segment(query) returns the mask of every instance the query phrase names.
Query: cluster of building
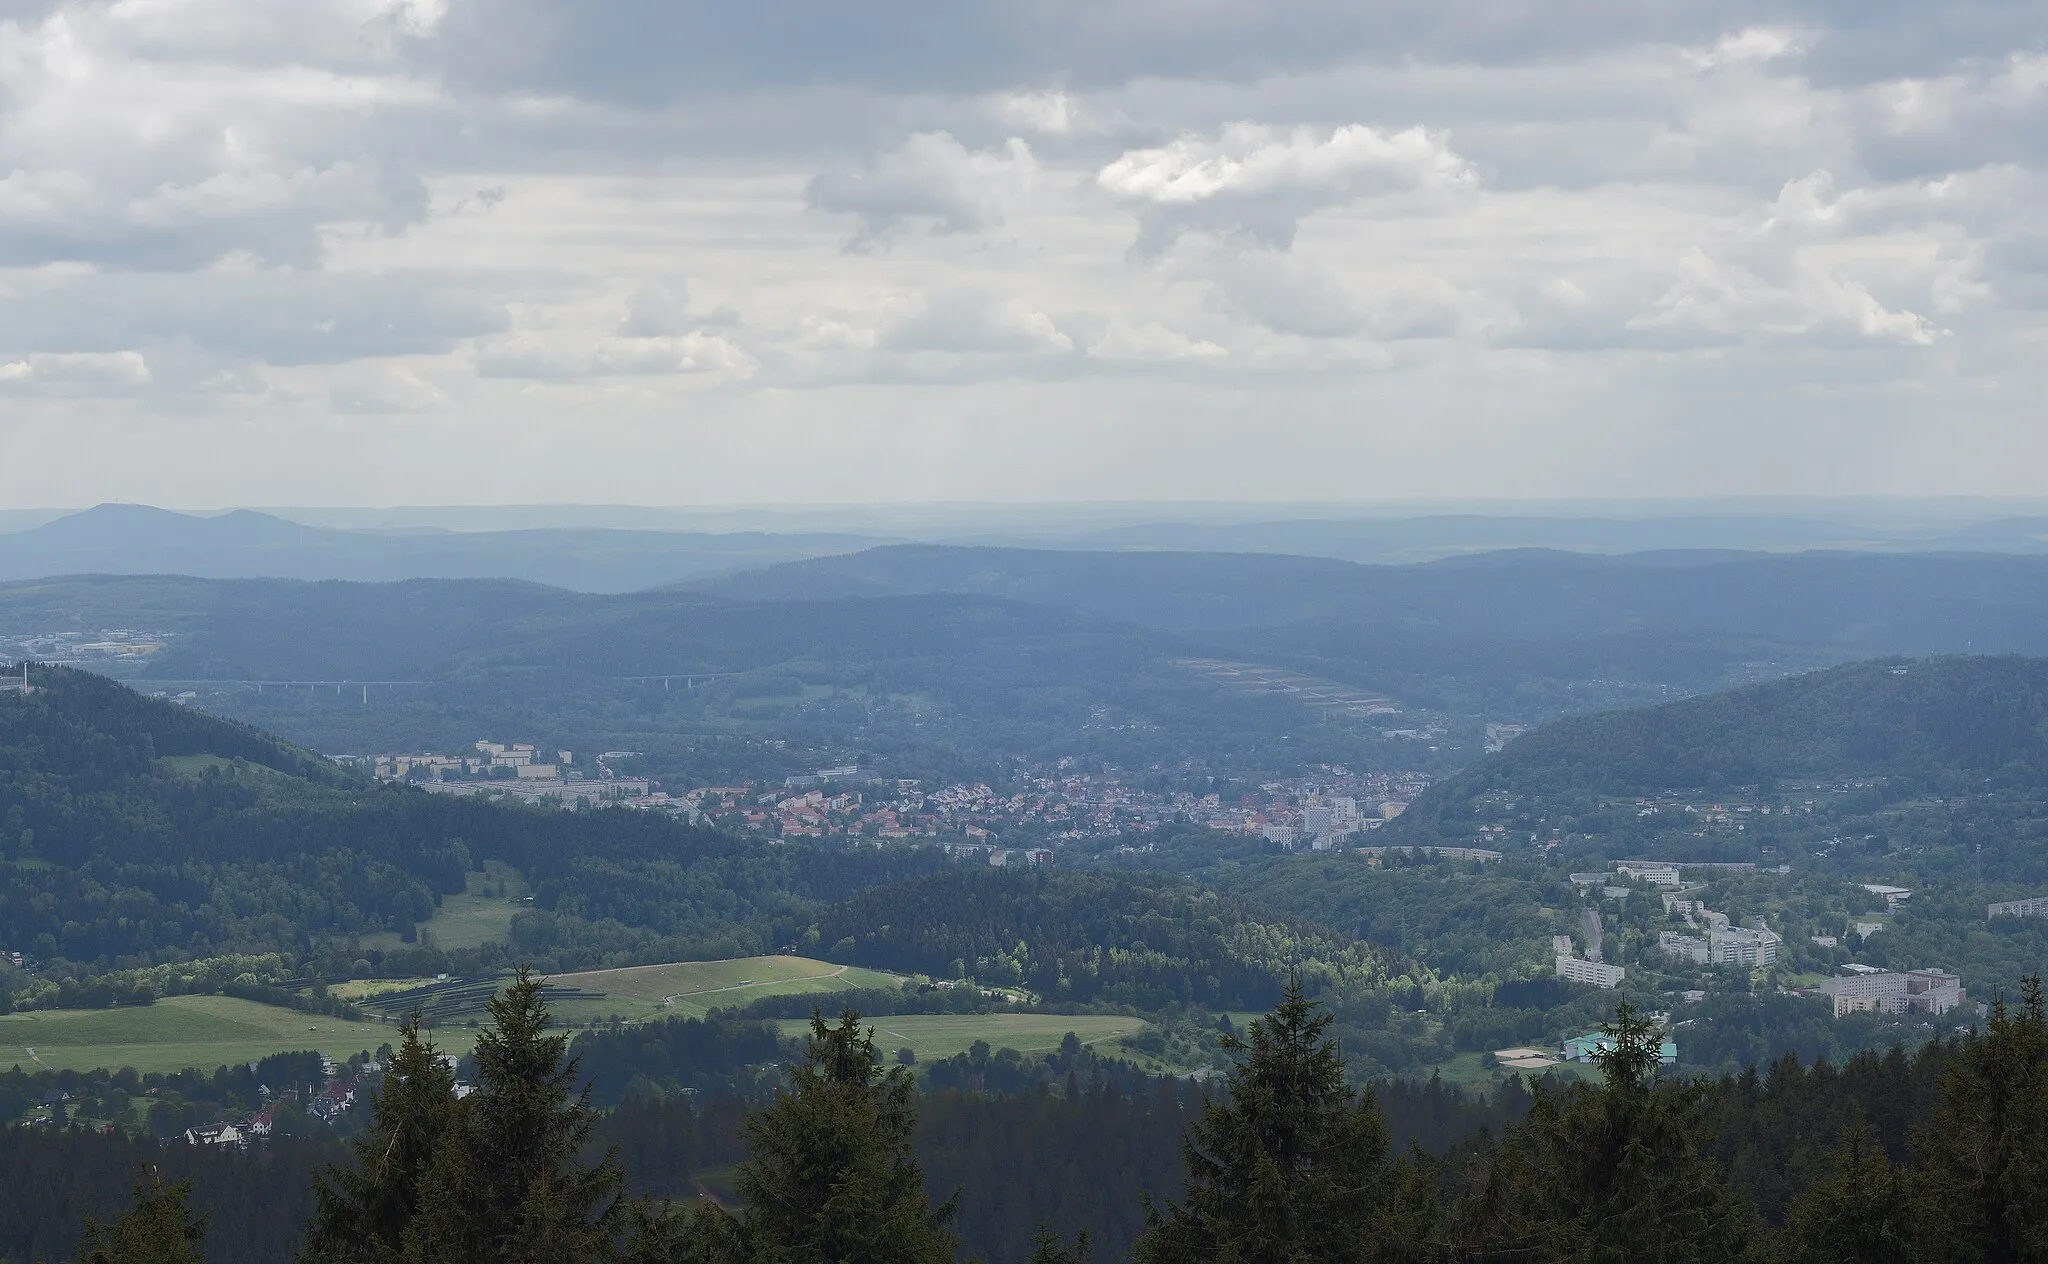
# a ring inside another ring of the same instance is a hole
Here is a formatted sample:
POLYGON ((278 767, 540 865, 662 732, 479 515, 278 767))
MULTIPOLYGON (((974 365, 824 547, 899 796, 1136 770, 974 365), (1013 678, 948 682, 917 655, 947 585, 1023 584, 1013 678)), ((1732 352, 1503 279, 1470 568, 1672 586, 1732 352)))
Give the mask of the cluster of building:
POLYGON ((657 784, 645 778, 616 776, 601 756, 591 768, 578 767, 572 751, 542 752, 534 743, 503 743, 486 740, 474 742, 473 751, 454 755, 442 753, 389 753, 366 756, 335 756, 337 762, 363 769, 379 779, 410 781, 433 793, 461 796, 483 796, 552 804, 568 809, 582 804, 621 803, 630 806, 688 812, 685 806, 661 793, 657 784))
MULTIPOLYGON (((1495 1058, 1502 1067, 1515 1071, 1536 1072, 1547 1070, 1565 1062, 1590 1063, 1615 1047, 1614 1037, 1597 1031, 1566 1039, 1557 1050, 1520 1047, 1494 1051, 1495 1058)), ((1677 1064, 1678 1052, 1675 1042, 1667 1036, 1659 1040, 1659 1065, 1670 1066, 1677 1064)))
POLYGON ((88 631, 72 630, 36 632, 0 637, 0 659, 14 659, 62 665, 142 660, 159 652, 174 634, 162 630, 118 628, 107 628, 88 631))
MULTIPOLYGON (((857 836, 879 840, 954 840, 996 848, 1003 837, 1046 844, 1147 834, 1171 823, 1197 824, 1224 833, 1264 838, 1286 846, 1328 850, 1348 843, 1395 816, 1428 784, 1419 774, 1353 774, 1343 769, 1327 769, 1323 778, 1272 782, 1228 802, 1219 794, 1155 791, 1131 784, 1119 771, 1083 772, 1064 759, 1056 768, 1035 770, 1010 791, 999 791, 984 783, 956 783, 928 790, 919 782, 880 779, 851 765, 786 779, 780 789, 765 790, 751 784, 700 787, 675 797, 674 804, 691 817, 784 837, 857 836)), ((1497 859, 1500 853, 1453 847, 1459 858, 1497 859)))
POLYGON ((343 757, 345 761, 360 764, 380 779, 436 780, 452 777, 506 777, 530 780, 562 780, 583 775, 570 768, 575 763, 572 751, 556 751, 551 762, 531 743, 499 743, 481 739, 474 744, 474 754, 377 754, 358 760, 343 757))

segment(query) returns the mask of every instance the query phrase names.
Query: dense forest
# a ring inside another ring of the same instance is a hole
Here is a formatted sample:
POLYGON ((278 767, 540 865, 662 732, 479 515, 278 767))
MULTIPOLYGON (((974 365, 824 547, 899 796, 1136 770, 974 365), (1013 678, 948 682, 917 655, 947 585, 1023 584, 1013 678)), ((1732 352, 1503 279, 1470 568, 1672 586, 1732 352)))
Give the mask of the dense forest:
POLYGON ((1166 1004, 1263 1009, 1274 1002, 1289 971, 1299 971, 1320 987, 1343 994, 1401 982, 1414 965, 1322 927, 1263 916, 1234 900, 1190 885, 1093 874, 956 870, 865 892, 827 909, 817 924, 815 946, 830 959, 1029 988, 1049 1001, 1107 1002, 1154 1010, 1166 1004))

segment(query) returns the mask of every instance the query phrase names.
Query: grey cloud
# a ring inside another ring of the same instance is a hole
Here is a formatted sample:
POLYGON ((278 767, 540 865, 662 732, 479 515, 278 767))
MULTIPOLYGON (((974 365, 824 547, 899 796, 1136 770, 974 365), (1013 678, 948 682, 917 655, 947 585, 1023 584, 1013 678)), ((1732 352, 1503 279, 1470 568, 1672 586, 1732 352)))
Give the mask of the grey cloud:
POLYGON ((635 292, 627 312, 615 331, 620 337, 631 338, 673 337, 710 327, 725 327, 739 324, 739 313, 727 304, 704 311, 694 299, 687 281, 679 279, 673 281, 651 280, 642 284, 635 292))
POLYGON ((879 340, 880 350, 896 353, 930 351, 967 354, 1042 355, 1071 353, 1075 342, 1049 315, 1024 305, 1003 304, 982 293, 959 292, 928 299, 922 309, 889 327, 879 340))
POLYGON ((336 363, 365 357, 447 352, 467 338, 500 331, 508 324, 503 304, 493 300, 482 277, 409 274, 401 278, 266 270, 248 273, 140 274, 100 273, 35 281, 34 302, 0 303, 0 346, 56 352, 106 350, 171 343, 187 344, 277 365, 336 363))
POLYGON ((860 225, 854 243, 871 243, 906 224, 921 223, 940 233, 971 232, 999 225, 1009 205, 1028 191, 1037 178, 1037 165, 1027 144, 1014 138, 999 150, 971 151, 947 132, 915 133, 895 149, 872 156, 857 172, 819 174, 811 181, 805 197, 813 209, 854 215, 860 225))
POLYGON ((1751 24, 1807 25, 1830 32, 1816 53, 1816 68, 1841 81, 1926 71, 1931 65, 2033 43, 2040 33, 2033 6, 1984 0, 1932 5, 1904 0, 1671 0, 1664 3, 1594 0, 1507 6, 1485 0, 1224 0, 1168 7, 1153 0, 890 0, 856 7, 830 0, 741 5, 718 0, 456 0, 426 52, 437 69, 482 88, 572 93, 596 99, 659 102, 766 84, 847 83, 907 91, 980 92, 1059 82, 1086 89, 1151 77, 1244 80, 1361 60, 1388 63, 1417 59, 1501 65, 1573 56, 1642 43, 1697 43, 1751 24))

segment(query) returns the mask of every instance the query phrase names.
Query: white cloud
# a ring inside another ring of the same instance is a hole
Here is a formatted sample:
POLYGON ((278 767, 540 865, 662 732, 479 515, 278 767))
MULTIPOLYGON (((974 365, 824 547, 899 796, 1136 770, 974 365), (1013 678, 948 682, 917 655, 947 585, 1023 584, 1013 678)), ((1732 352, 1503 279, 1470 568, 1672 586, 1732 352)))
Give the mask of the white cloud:
POLYGON ((339 412, 357 414, 414 414, 435 412, 450 401, 443 390, 408 367, 392 364, 364 365, 346 373, 329 387, 330 404, 339 412))
POLYGON ((487 341, 476 348, 475 369, 481 376, 568 381, 599 377, 727 373, 745 378, 756 368, 754 359, 732 342, 720 337, 693 332, 676 335, 580 338, 574 336, 525 334, 487 341))
POLYGON ((867 244, 915 223, 937 233, 975 232, 1001 224, 1009 207, 1032 189, 1038 179, 1038 166, 1026 142, 1012 137, 999 150, 971 151, 946 131, 914 134, 895 149, 873 156, 857 171, 819 175, 810 182, 806 200, 814 209, 855 216, 859 224, 855 242, 867 244))
POLYGON ((1088 354, 1091 358, 1109 361, 1175 361, 1220 359, 1228 356, 1227 350, 1222 346, 1152 322, 1137 325, 1116 321, 1109 325, 1102 336, 1089 345, 1088 354))
POLYGON ((1052 317, 1028 305, 1003 303, 978 293, 956 293, 933 298, 882 331, 877 346, 888 352, 915 352, 984 353, 1025 356, 1069 352, 1075 347, 1072 337, 1060 329, 1052 317))
POLYGON ((20 359, 0 360, 0 385, 79 395, 130 394, 154 380, 145 356, 134 350, 111 352, 32 353, 20 359))
POLYGON ((1004 126, 1051 136, 1064 136, 1077 132, 1096 130, 1099 125, 1084 109, 1081 102, 1063 89, 1037 92, 1000 93, 988 102, 988 113, 1004 126))
POLYGON ((1709 46, 1684 50, 1685 60, 1699 70, 1713 70, 1729 66, 1770 62, 1804 51, 1805 39, 1801 32, 1779 28, 1751 27, 1725 36, 1709 46))
POLYGON ((1184 231, 1206 229, 1240 232, 1263 243, 1283 247, 1291 243, 1301 216, 1317 209, 1341 205, 1368 195, 1469 187, 1478 183, 1473 167, 1450 148, 1447 137, 1418 126, 1392 132, 1361 124, 1344 125, 1326 133, 1306 127, 1283 128, 1239 121, 1226 127, 1213 139, 1188 134, 1162 147, 1127 152, 1097 172, 1096 183, 1115 197, 1140 206, 1147 241, 1156 249, 1184 231))

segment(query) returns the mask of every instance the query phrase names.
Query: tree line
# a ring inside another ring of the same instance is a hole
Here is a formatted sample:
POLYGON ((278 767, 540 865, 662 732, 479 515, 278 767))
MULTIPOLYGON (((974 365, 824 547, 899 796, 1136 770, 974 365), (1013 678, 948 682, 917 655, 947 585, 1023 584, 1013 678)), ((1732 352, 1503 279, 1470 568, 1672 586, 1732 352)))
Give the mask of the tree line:
MULTIPOLYGON (((1205 1260, 1299 1262, 1607 1261, 1964 1262, 2037 1260, 2048 1241, 2048 1209, 2034 1195, 2048 1163, 2048 1018, 2037 980, 2013 1007, 1998 1003, 1981 1033, 1833 1067, 1790 1062, 1717 1083, 1659 1075, 1657 1028, 1625 1006, 1607 1026, 1598 1082, 1536 1085, 1521 1117, 1478 1130, 1440 1154, 1398 1149, 1379 1095, 1350 1085, 1328 1014, 1291 983, 1274 1013, 1223 1039, 1236 1060, 1219 1091, 1151 1112, 1150 1134, 1110 1108, 1064 1146, 1102 1150, 1105 1129, 1161 1182, 1126 1213, 1133 1264, 1205 1260), (1178 1180, 1157 1165, 1169 1119, 1181 1134, 1178 1180)), ((814 1021, 781 1090, 742 1119, 734 1112, 633 1152, 651 1160, 666 1146, 734 1162, 721 1198, 631 1198, 621 1146, 592 1152, 596 1117, 564 1037, 550 1034, 538 979, 525 971, 491 1003, 491 1026, 477 1039, 475 1091, 458 1098, 452 1069, 417 1023, 408 1023, 365 1130, 315 1180, 299 1264, 369 1261, 667 1264, 945 1264, 961 1259, 963 1191, 933 1190, 909 1070, 885 1064, 856 1013, 814 1021)), ((1107 1244, 1076 1228, 1085 1174, 1044 1160, 1037 1096, 1022 1096, 982 1146, 1010 1139, 1018 1159, 1003 1175, 1045 1212, 1031 1242, 1007 1241, 997 1259, 1076 1264, 1107 1244)), ((189 1204, 191 1183, 146 1173, 126 1214, 88 1227, 77 1258, 96 1264, 197 1264, 209 1228, 189 1204)), ((941 1093, 923 1102, 951 1132, 955 1097, 941 1093)))

